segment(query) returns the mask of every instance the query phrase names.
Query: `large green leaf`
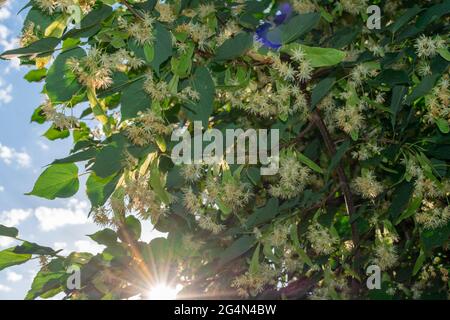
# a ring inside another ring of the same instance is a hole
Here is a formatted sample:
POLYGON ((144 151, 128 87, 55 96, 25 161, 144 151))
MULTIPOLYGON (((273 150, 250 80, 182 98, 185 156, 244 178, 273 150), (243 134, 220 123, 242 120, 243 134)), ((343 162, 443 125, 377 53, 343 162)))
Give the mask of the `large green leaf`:
POLYGON ((417 16, 417 14, 421 12, 423 9, 416 5, 415 6, 405 11, 402 16, 398 17, 388 28, 392 33, 394 33, 401 29, 402 27, 412 19, 417 16))
POLYGON ((332 66, 338 64, 343 61, 346 55, 347 54, 343 51, 331 48, 312 47, 296 43, 291 43, 291 44, 284 46, 281 51, 292 55, 292 51, 296 49, 301 48, 305 54, 305 58, 309 61, 312 67, 321 67, 332 66))
POLYGON ((46 79, 46 87, 47 93, 53 103, 70 101, 74 95, 76 95, 82 88, 73 72, 72 72, 68 63, 69 58, 79 59, 85 56, 86 54, 84 50, 80 48, 74 48, 76 49, 69 50, 62 53, 57 57, 49 70, 46 79))
POLYGON ((253 37, 250 33, 242 32, 234 37, 227 40, 216 50, 216 55, 214 60, 219 61, 224 61, 233 59, 237 58, 241 56, 250 49, 253 43, 253 37))
POLYGON ((142 227, 140 221, 135 217, 131 215, 129 216, 127 216, 125 220, 125 224, 127 228, 128 231, 131 231, 130 237, 131 236, 136 240, 137 240, 141 237, 142 227))
POLYGON ((37 297, 50 298, 64 290, 64 285, 66 285, 66 280, 69 274, 66 271, 62 259, 57 258, 53 260, 47 265, 39 271, 33 280, 31 287, 26 296, 25 299, 28 300, 36 299, 37 297))
POLYGON ((377 77, 375 81, 381 84, 385 84, 391 87, 397 85, 404 84, 408 84, 410 81, 408 75, 405 71, 400 70, 386 69, 381 72, 377 77))
POLYGON ((221 254, 218 264, 220 266, 222 266, 239 257, 245 253, 253 247, 255 243, 255 237, 253 236, 245 235, 238 239, 229 247, 221 254))
POLYGON ((101 23, 105 20, 111 15, 113 11, 111 6, 106 5, 102 5, 97 8, 89 12, 81 21, 80 25, 80 29, 72 29, 67 32, 63 35, 63 39, 74 38, 87 38, 93 35, 98 32, 101 28, 101 23))
POLYGON ((393 218, 393 220, 397 219, 400 215, 405 209, 409 202, 414 190, 414 184, 405 181, 396 188, 392 202, 388 210, 389 215, 393 218))
POLYGON ((14 248, 9 248, 0 252, 0 271, 6 268, 13 266, 22 264, 26 262, 31 259, 32 255, 30 254, 17 254, 13 252, 14 248))
POLYGON ((304 35, 313 29, 318 23, 320 19, 321 15, 320 13, 305 13, 307 14, 302 14, 295 16, 289 20, 286 24, 284 24, 279 27, 282 35, 282 43, 285 44, 294 41, 300 37, 304 35))
POLYGON ((126 120, 137 116, 138 112, 148 110, 151 106, 151 101, 150 97, 143 89, 145 79, 141 79, 134 82, 123 91, 121 99, 121 112, 122 120, 126 120))
POLYGON ((49 37, 50 38, 45 38, 38 40, 26 47, 7 51, 3 52, 0 56, 0 58, 5 59, 11 59, 16 57, 31 56, 43 55, 50 54, 54 51, 55 47, 59 44, 60 40, 59 38, 49 37))
POLYGON ((274 198, 270 198, 267 202, 265 206, 255 209, 254 213, 250 215, 245 223, 245 227, 250 229, 256 226, 270 221, 279 214, 279 203, 278 199, 274 198))
POLYGON ((61 129, 57 128, 53 125, 42 135, 45 137, 49 140, 52 141, 60 139, 64 139, 69 137, 70 135, 70 131, 67 129, 61 129))
POLYGON ((126 140, 123 135, 114 135, 111 142, 98 152, 95 163, 92 168, 96 175, 101 178, 106 178, 116 173, 124 167, 124 161, 123 163, 126 140))
POLYGON ((98 207, 104 205, 108 199, 114 191, 120 178, 120 175, 114 175, 105 178, 101 178, 92 173, 89 177, 86 183, 86 191, 89 199, 91 203, 92 207, 98 207))
POLYGON ((390 107, 391 113, 391 120, 392 126, 395 126, 395 124, 398 112, 401 110, 402 103, 405 95, 407 91, 407 87, 403 86, 395 86, 392 91, 392 95, 390 107))
POLYGON ((8 227, 0 224, 0 236, 3 236, 10 237, 14 238, 18 236, 18 229, 13 227, 8 227))
POLYGON ((450 241, 450 222, 445 226, 431 230, 424 230, 421 235, 421 242, 425 252, 429 252, 434 248, 442 246, 450 241))
POLYGON ((116 232, 111 229, 107 228, 105 229, 97 232, 89 236, 91 239, 100 244, 103 245, 107 246, 114 245, 117 243, 117 236, 116 232))
POLYGON ((96 156, 97 150, 93 148, 88 148, 88 149, 75 153, 65 158, 55 160, 52 164, 57 164, 72 163, 90 160, 96 156))
POLYGON ((42 255, 55 255, 56 251, 49 247, 45 247, 37 244, 25 241, 20 245, 15 247, 13 251, 14 253, 19 254, 23 254, 42 255))
POLYGON ((324 98, 325 98, 334 85, 336 80, 336 78, 332 77, 327 77, 322 80, 314 87, 311 98, 311 108, 313 108, 324 98))
POLYGON ((213 105, 215 94, 215 87, 214 82, 210 74, 209 70, 205 67, 198 67, 195 72, 190 81, 192 88, 196 90, 200 95, 200 100, 196 102, 191 102, 187 104, 186 113, 189 119, 193 121, 202 121, 203 126, 206 127, 208 123, 208 120, 213 111, 213 105))
POLYGON ((154 41, 154 57, 150 64, 155 71, 159 74, 159 69, 162 63, 166 61, 170 57, 172 56, 172 50, 173 52, 172 43, 172 39, 171 34, 161 23, 156 23, 155 26, 156 38, 154 41))
POLYGON ((33 195, 51 200, 58 198, 68 198, 76 194, 79 188, 78 167, 74 164, 56 164, 48 167, 39 177, 32 191, 27 195, 33 195))

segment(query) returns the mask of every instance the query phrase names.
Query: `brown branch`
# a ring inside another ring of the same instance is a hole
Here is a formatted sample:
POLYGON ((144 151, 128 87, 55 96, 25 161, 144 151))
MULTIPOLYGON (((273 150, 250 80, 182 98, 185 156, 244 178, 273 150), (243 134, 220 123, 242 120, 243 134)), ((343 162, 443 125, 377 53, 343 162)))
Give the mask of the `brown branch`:
MULTIPOLYGON (((341 164, 338 164, 336 170, 339 180, 341 189, 343 193, 345 200, 348 213, 351 219, 356 213, 353 197, 350 187, 349 182, 346 176, 343 168, 341 164)), ((318 110, 314 110, 312 114, 312 120, 315 124, 319 130, 325 143, 326 148, 330 156, 334 156, 336 152, 336 146, 332 140, 327 128, 320 115, 318 110)), ((356 227, 355 223, 352 223, 352 229, 353 239, 356 247, 359 243, 359 236, 356 227)))
POLYGON ((129 2, 125 0, 121 0, 120 2, 124 5, 125 5, 128 10, 136 17, 141 20, 144 20, 144 17, 135 9, 134 8, 129 2))
POLYGON ((309 278, 304 277, 294 281, 288 284, 288 286, 280 289, 271 289, 264 292, 256 298, 258 299, 263 300, 289 299, 293 299, 298 300, 307 298, 308 295, 311 291, 321 279, 321 272, 309 278))
MULTIPOLYGON (((351 221, 356 213, 356 209, 354 203, 353 194, 352 194, 348 179, 341 164, 339 163, 336 168, 336 171, 338 176, 340 187, 344 196, 346 208, 351 221)), ((312 114, 311 120, 313 121, 319 130, 325 143, 326 148, 328 152, 331 157, 335 155, 336 151, 336 147, 333 141, 323 120, 320 115, 319 111, 315 109, 312 114)), ((359 249, 360 239, 359 234, 357 228, 356 221, 351 222, 352 239, 355 249, 355 260, 358 261, 360 254, 359 249)), ((355 272, 360 275, 360 269, 359 264, 357 261, 354 265, 355 272)), ((357 284, 355 281, 353 284, 353 288, 357 288, 357 284)))

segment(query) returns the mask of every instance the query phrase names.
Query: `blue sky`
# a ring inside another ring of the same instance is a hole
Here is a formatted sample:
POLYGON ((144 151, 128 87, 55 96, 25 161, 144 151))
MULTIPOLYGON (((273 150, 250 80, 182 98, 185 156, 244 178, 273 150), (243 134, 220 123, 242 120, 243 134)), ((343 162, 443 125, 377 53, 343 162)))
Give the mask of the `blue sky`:
MULTIPOLYGON (((83 185, 74 199, 49 201, 24 195, 31 190, 43 168, 55 159, 65 157, 69 152, 72 142, 71 138, 52 142, 41 136, 48 129, 49 124, 40 125, 29 122, 34 109, 45 99, 40 93, 43 83, 29 83, 22 78, 30 69, 26 67, 19 67, 16 61, 0 61, 0 224, 17 227, 21 238, 58 249, 65 249, 63 253, 73 251, 86 251, 95 253, 103 248, 84 236, 93 233, 98 229, 88 218, 89 205, 83 185)), ((0 299, 23 299, 39 267, 38 262, 32 261, 20 266, 0 271, 0 299)), ((8 1, 0 11, 0 52, 17 47, 17 40, 26 13, 16 14, 28 1, 24 0, 8 1)), ((143 237, 147 241, 156 236, 149 224, 144 224, 143 237)), ((0 237, 0 251, 15 245, 9 238, 0 237)))

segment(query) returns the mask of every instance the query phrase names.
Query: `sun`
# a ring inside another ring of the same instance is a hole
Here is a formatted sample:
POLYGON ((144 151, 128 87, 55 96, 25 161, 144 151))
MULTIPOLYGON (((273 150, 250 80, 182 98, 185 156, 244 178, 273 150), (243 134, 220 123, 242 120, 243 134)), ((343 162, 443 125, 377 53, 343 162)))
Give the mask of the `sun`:
POLYGON ((182 286, 178 285, 174 288, 169 286, 165 284, 158 284, 151 288, 147 294, 147 298, 150 300, 176 300, 177 295, 180 291, 182 288, 182 286))

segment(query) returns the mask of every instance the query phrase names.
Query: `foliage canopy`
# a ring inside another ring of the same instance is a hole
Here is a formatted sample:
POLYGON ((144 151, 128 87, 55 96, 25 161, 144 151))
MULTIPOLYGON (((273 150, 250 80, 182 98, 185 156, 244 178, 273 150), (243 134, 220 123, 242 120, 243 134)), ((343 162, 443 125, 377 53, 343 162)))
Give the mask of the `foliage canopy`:
MULTIPOLYGON (((30 194, 48 199, 73 197, 79 189, 79 169, 89 174, 85 187, 93 208, 89 214, 102 229, 89 237, 106 248, 98 256, 77 251, 65 257, 52 249, 27 242, 0 252, 0 270, 39 256, 43 264, 26 298, 49 298, 63 291, 68 299, 124 299, 145 294, 150 287, 162 282, 183 284, 182 297, 319 298, 343 299, 359 297, 372 299, 447 298, 449 293, 450 181, 449 53, 448 48, 450 1, 293 0, 288 4, 270 0, 228 1, 173 0, 161 1, 32 0, 27 6, 20 48, 2 53, 2 59, 16 58, 33 68, 24 79, 42 84, 47 99, 33 113, 32 122, 51 124, 45 135, 49 140, 73 138, 73 147, 67 158, 55 160, 38 179, 30 194), (258 165, 174 165, 169 156, 175 144, 169 139, 174 128, 185 127, 192 132, 193 121, 201 121, 205 128, 279 129, 281 141, 280 172, 273 176, 260 176, 258 165), (367 290, 365 269, 374 263, 382 269, 382 289, 367 290), (368 5, 377 4, 382 10, 382 29, 370 31, 366 26, 368 5), (140 240, 142 220, 151 220, 156 229, 169 235, 146 243, 140 240), (78 290, 67 290, 68 266, 80 266, 83 286, 78 290), (71 24, 74 6, 83 15, 78 27, 71 24)), ((0 225, 0 235, 18 238, 18 230, 0 225)))

